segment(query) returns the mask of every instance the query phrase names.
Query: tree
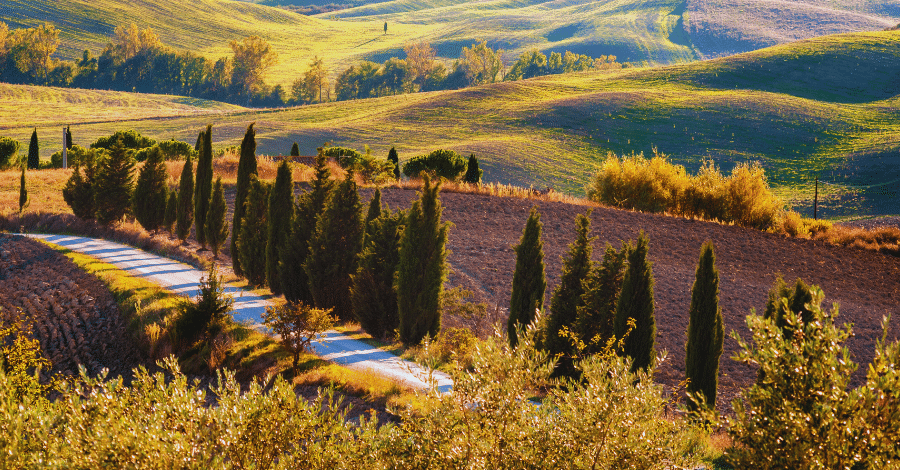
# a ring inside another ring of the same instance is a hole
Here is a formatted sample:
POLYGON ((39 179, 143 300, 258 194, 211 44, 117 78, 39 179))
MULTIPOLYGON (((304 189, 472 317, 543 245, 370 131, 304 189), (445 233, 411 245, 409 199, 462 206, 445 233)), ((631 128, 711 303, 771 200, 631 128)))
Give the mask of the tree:
POLYGON ((60 43, 58 30, 52 25, 47 22, 33 28, 22 28, 14 31, 6 49, 6 62, 12 66, 6 69, 21 76, 20 81, 26 81, 39 84, 46 84, 50 73, 54 66, 53 55, 56 51, 60 43))
POLYGON ((569 375, 573 373, 572 367, 573 347, 570 337, 562 333, 564 328, 573 332, 584 289, 583 280, 587 277, 592 268, 591 256, 592 252, 592 244, 597 237, 589 237, 590 231, 590 209, 584 214, 578 214, 575 219, 576 239, 569 247, 569 252, 563 260, 563 266, 559 284, 551 296, 550 312, 546 320, 546 327, 543 335, 545 348, 553 355, 559 355, 561 360, 557 365, 557 374, 569 375))
POLYGON ((483 173, 483 170, 479 169, 478 161, 475 154, 471 154, 468 160, 467 169, 463 179, 466 183, 475 184, 480 184, 483 173))
POLYGON ((18 155, 19 146, 19 142, 13 139, 4 137, 0 137, 0 170, 5 170, 13 168, 20 165, 20 159, 18 155))
POLYGON ((421 42, 417 43, 409 43, 403 48, 406 55, 406 60, 409 70, 409 78, 411 83, 418 86, 420 90, 424 87, 425 81, 435 67, 435 63, 436 51, 427 42, 421 42))
POLYGON ((118 142, 125 148, 134 150, 148 148, 155 145, 156 141, 141 134, 133 129, 124 131, 120 130, 109 136, 99 138, 89 146, 93 149, 110 149, 118 142))
POLYGON ((21 216, 26 208, 29 204, 29 199, 26 186, 26 169, 24 165, 21 170, 20 186, 19 197, 19 215, 21 216))
POLYGON ((71 133, 70 126, 66 126, 65 139, 65 145, 66 149, 71 150, 73 145, 72 135, 71 133))
POLYGON ((400 174, 399 157, 395 147, 392 146, 388 154, 387 160, 395 165, 393 171, 394 177, 399 180, 400 178, 400 174))
POLYGON ((96 219, 103 224, 110 224, 121 220, 131 206, 133 187, 133 172, 135 163, 129 152, 118 142, 110 150, 108 157, 101 159, 98 167, 94 189, 94 203, 96 210, 96 219))
POLYGON ((407 161, 403 166, 403 173, 410 178, 415 178, 420 176, 425 172, 431 173, 436 176, 452 180, 458 179, 465 170, 467 165, 466 160, 459 156, 456 152, 450 150, 440 149, 434 151, 427 155, 423 155, 415 157, 407 161))
POLYGON ((139 172, 135 187, 132 210, 138 222, 149 232, 155 232, 164 222, 168 191, 168 174, 163 159, 163 154, 155 147, 139 172))
POLYGON ((290 235, 291 225, 294 210, 293 205, 293 186, 291 167, 287 160, 283 160, 278 168, 275 182, 271 192, 268 207, 268 240, 266 246, 266 276, 270 289, 274 295, 281 295, 283 291, 278 273, 278 267, 281 255, 284 251, 290 235))
POLYGON ((623 355, 632 358, 632 370, 644 369, 648 370, 654 367, 656 358, 655 345, 656 329, 654 309, 652 266, 648 259, 648 240, 641 230, 636 247, 629 253, 628 264, 616 310, 615 327, 616 339, 624 338, 623 355), (634 321, 634 328, 629 332, 629 319, 634 321))
POLYGON ((97 164, 97 151, 92 150, 85 153, 85 155, 75 163, 74 169, 63 190, 63 198, 70 207, 75 215, 80 218, 86 220, 94 219, 96 215, 96 210, 94 194, 94 186, 96 182, 97 164))
POLYGON ((384 34, 386 35, 387 33, 388 25, 386 21, 384 24, 384 34))
POLYGON ((212 126, 211 123, 203 134, 198 160, 194 190, 194 209, 195 235, 202 248, 206 249, 206 234, 204 226, 211 197, 213 172, 212 165, 211 130, 212 126))
POLYGON ((393 334, 399 325, 397 297, 393 285, 399 259, 400 240, 406 215, 403 211, 393 214, 387 209, 379 212, 378 216, 367 223, 365 243, 357 261, 358 266, 356 271, 351 277, 351 301, 355 317, 366 332, 377 338, 386 338, 393 334))
POLYGON ((686 348, 686 362, 687 392, 697 397, 689 399, 689 406, 694 409, 704 406, 710 409, 715 408, 718 379, 719 360, 723 350, 724 325, 719 303, 719 278, 715 263, 714 245, 708 240, 702 247, 692 292, 686 348))
POLYGON ((40 165, 39 149, 38 138, 37 133, 35 128, 32 134, 29 146, 29 150, 27 164, 28 169, 38 169, 40 165))
POLYGON ((369 224, 377 218, 380 217, 383 211, 381 200, 381 193, 380 188, 377 187, 370 201, 366 217, 365 216, 364 226, 367 236, 369 232, 369 224))
POLYGON ((298 374, 299 357, 301 353, 308 350, 312 342, 326 337, 325 332, 333 327, 336 320, 331 314, 331 309, 317 309, 301 303, 283 303, 272 307, 268 307, 263 315, 264 322, 279 338, 279 342, 293 357, 292 368, 294 374, 298 374))
POLYGON ((614 324, 616 308, 625 274, 626 262, 630 249, 628 243, 623 243, 622 249, 617 252, 611 245, 607 244, 603 259, 599 265, 595 265, 583 283, 582 303, 578 308, 577 318, 574 331, 585 346, 584 354, 596 354, 604 351, 609 342, 614 336, 614 324))
POLYGON ((290 152, 290 156, 300 156, 298 143, 294 142, 291 148, 290 152))
MULTIPOLYGON (((190 156, 187 156, 180 176, 178 194, 177 209, 176 232, 177 238, 183 242, 185 242, 190 233, 191 226, 193 222, 194 212, 193 195, 194 191, 193 164, 190 156)), ((235 256, 233 251, 232 256, 235 256)))
POLYGON ((405 61, 394 57, 385 61, 380 74, 383 91, 380 95, 391 93, 395 95, 403 92, 407 90, 409 82, 408 75, 408 67, 405 61))
POLYGON ((310 191, 297 198, 292 221, 290 237, 280 257, 279 268, 279 276, 286 301, 313 304, 312 296, 309 290, 309 280, 303 267, 309 254, 309 245, 315 231, 317 220, 319 216, 324 210, 326 202, 333 187, 334 183, 330 178, 330 173, 325 155, 321 151, 316 159, 315 176, 312 182, 310 191))
POLYGON ((221 181, 221 177, 218 177, 215 183, 209 209, 207 213, 207 220, 204 226, 206 233, 206 238, 214 255, 214 259, 218 259, 219 250, 227 238, 229 233, 228 225, 226 221, 227 213, 227 206, 221 181))
POLYGON ((404 231, 400 243, 400 252, 395 285, 397 291, 400 340, 407 345, 418 345, 425 336, 435 336, 440 329, 441 318, 440 300, 448 270, 446 262, 446 244, 451 222, 441 223, 442 206, 439 197, 440 183, 431 184, 430 178, 426 174, 419 200, 415 201, 407 214, 404 231))
POLYGON ((462 47, 461 64, 465 71, 466 77, 470 85, 476 85, 495 82, 503 67, 502 60, 503 50, 494 51, 486 45, 486 41, 482 41, 481 43, 473 44, 471 48, 462 47))
POLYGON ((323 59, 315 55, 309 65, 309 69, 304 73, 303 77, 294 82, 292 86, 292 91, 296 101, 309 103, 326 101, 326 92, 329 100, 330 98, 330 84, 328 80, 328 69, 325 68, 323 59))
POLYGON ((238 254, 241 258, 241 264, 244 275, 251 286, 261 287, 266 285, 266 245, 268 237, 267 231, 268 223, 267 216, 270 185, 258 179, 255 175, 251 175, 245 215, 241 225, 241 231, 238 242, 238 254))
POLYGON ((364 232, 361 203, 352 172, 348 172, 346 177, 333 191, 324 210, 316 223, 316 230, 309 244, 309 255, 303 265, 309 280, 309 288, 316 307, 323 308, 333 308, 336 316, 344 322, 353 318, 350 296, 350 275, 356 271, 357 254, 361 251, 364 232))
POLYGON ((232 256, 232 266, 236 276, 243 276, 239 256, 235 256, 238 252, 238 239, 241 233, 241 226, 245 213, 245 206, 247 195, 249 191, 249 185, 252 175, 258 175, 256 155, 255 131, 253 127, 255 123, 251 123, 248 127, 240 147, 240 158, 238 166, 234 207, 234 214, 232 222, 232 235, 230 249, 232 256))
POLYGON ((177 193, 175 190, 169 190, 167 200, 166 206, 163 226, 170 234, 175 235, 175 226, 178 214, 177 193))
POLYGON ((534 205, 527 221, 519 244, 514 247, 516 254, 516 263, 513 278, 508 322, 507 327, 508 336, 511 346, 515 347, 518 342, 517 331, 525 331, 526 327, 531 324, 535 317, 536 312, 543 309, 545 291, 547 286, 542 239, 542 224, 540 220, 540 214, 534 205))
POLYGON ((278 63, 279 59, 277 53, 266 40, 256 35, 246 37, 241 41, 232 40, 229 44, 234 53, 232 79, 232 86, 236 88, 236 92, 242 96, 248 97, 252 94, 261 90, 264 86, 264 75, 267 70, 278 63))
POLYGON ((226 316, 232 310, 234 299, 225 293, 222 277, 218 275, 216 263, 210 263, 206 277, 201 279, 198 298, 194 301, 185 298, 178 307, 179 315, 173 325, 174 334, 185 348, 193 344, 199 339, 207 339, 214 338, 222 328, 226 316))
POLYGON ((764 314, 764 318, 773 320, 776 325, 788 331, 789 329, 785 322, 784 316, 788 310, 798 314, 805 321, 809 321, 810 317, 810 310, 805 306, 813 300, 812 289, 799 278, 795 282, 793 288, 788 287, 780 275, 770 291, 764 314), (784 305, 781 299, 788 299, 788 305, 784 305))

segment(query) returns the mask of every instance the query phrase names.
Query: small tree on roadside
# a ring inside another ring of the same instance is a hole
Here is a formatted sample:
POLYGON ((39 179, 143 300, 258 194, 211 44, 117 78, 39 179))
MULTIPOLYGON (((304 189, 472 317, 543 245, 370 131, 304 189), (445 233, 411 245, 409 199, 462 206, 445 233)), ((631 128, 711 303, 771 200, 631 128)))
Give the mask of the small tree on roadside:
POLYGON ((336 319, 331 316, 331 309, 322 309, 311 307, 302 303, 292 303, 286 302, 267 308, 263 316, 264 322, 279 338, 279 342, 292 356, 292 370, 295 376, 298 372, 299 358, 302 353, 309 350, 312 342, 327 338, 325 332, 334 327, 336 319))
POLYGON ((241 258, 241 264, 244 274, 250 285, 260 287, 266 285, 266 251, 268 220, 267 221, 270 185, 253 175, 251 178, 244 219, 242 223, 238 244, 238 254, 241 258))
POLYGON ((131 206, 133 187, 133 175, 135 163, 129 152, 117 141, 110 150, 108 157, 101 159, 97 169, 96 182, 94 186, 94 203, 96 210, 96 217, 99 222, 107 225, 121 220, 131 206))
POLYGON ((715 263, 714 245, 708 240, 702 247, 693 287, 689 315, 686 349, 686 365, 687 391, 690 395, 688 405, 693 409, 697 409, 701 406, 711 409, 715 408, 718 379, 719 360, 723 350, 724 326, 719 302, 719 278, 715 263))
POLYGON ((435 336, 440 329, 441 319, 440 301, 444 283, 447 279, 446 244, 451 222, 441 222, 442 207, 439 197, 440 183, 431 184, 430 179, 426 174, 419 200, 415 201, 407 214, 404 231, 400 243, 400 254, 395 282, 395 287, 397 292, 400 339, 405 345, 417 345, 427 336, 435 336))
POLYGON ((518 341, 517 331, 523 331, 534 319, 536 311, 543 310, 545 292, 547 284, 541 235, 543 226, 540 220, 540 216, 535 205, 532 209, 519 243, 513 248, 516 252, 516 264, 513 277, 509 316, 507 327, 508 337, 511 345, 515 347, 518 341))
POLYGON ((389 208, 380 212, 379 216, 367 223, 365 243, 357 261, 358 268, 351 278, 351 301, 355 317, 366 332, 377 338, 386 338, 392 335, 399 325, 397 297, 393 285, 399 259, 400 240, 406 215, 403 210, 393 215, 389 208))
POLYGON ((291 222, 294 210, 293 203, 293 186, 291 167, 287 160, 283 160, 278 168, 275 182, 270 195, 268 207, 268 238, 266 246, 266 276, 270 289, 274 295, 281 295, 283 291, 278 273, 278 267, 281 255, 290 236, 291 222))
POLYGON ((185 161, 182 171, 180 175, 177 206, 176 234, 178 239, 185 242, 190 233, 191 228, 193 221, 194 211, 193 196, 194 190, 193 165, 189 154, 185 161))
POLYGON ((208 125, 206 130, 203 134, 198 160, 194 190, 194 211, 195 235, 202 248, 206 249, 206 232, 204 228, 211 198, 212 188, 212 178, 213 174, 212 163, 211 130, 213 125, 208 125))
POLYGON ((464 182, 472 184, 480 184, 483 174, 483 170, 479 169, 478 161, 475 154, 471 154, 468 160, 466 172, 464 176, 464 182))
POLYGON ((174 190, 169 190, 166 205, 164 221, 163 226, 170 234, 175 235, 174 227, 177 221, 177 211, 178 207, 177 202, 177 192, 174 190))
POLYGON ((395 147, 392 146, 388 154, 387 160, 395 165, 393 171, 395 179, 400 179, 400 173, 399 157, 395 147))
POLYGON ((209 209, 207 213, 207 220, 204 226, 206 233, 206 238, 214 255, 214 259, 218 259, 219 251, 227 238, 229 233, 228 225, 226 221, 227 213, 227 206, 220 176, 215 183, 209 209))
POLYGON ((21 172, 20 184, 19 199, 19 215, 21 216, 26 208, 29 204, 29 198, 26 186, 26 169, 23 165, 21 172))
POLYGON ((255 123, 251 123, 246 130, 240 149, 240 159, 238 165, 233 219, 232 223, 233 233, 231 240, 232 266, 237 277, 243 275, 239 256, 234 256, 238 251, 238 239, 241 232, 241 226, 245 213, 245 205, 249 189, 250 180, 252 175, 258 175, 256 155, 255 131, 253 127, 255 123))
POLYGON ((643 231, 641 231, 635 247, 629 254, 628 264, 616 310, 615 325, 616 338, 620 340, 624 338, 623 355, 632 358, 632 371, 652 369, 655 365, 656 355, 655 347, 656 329, 653 290, 654 282, 651 263, 648 259, 648 240, 643 231), (628 319, 634 319, 635 327, 628 333, 628 319))
POLYGON ((290 152, 290 156, 294 157, 295 156, 300 156, 299 147, 298 143, 294 142, 291 148, 290 152))
POLYGON ((132 212, 137 220, 148 232, 155 232, 164 222, 168 191, 167 183, 168 175, 164 161, 164 157, 158 148, 153 148, 143 166, 139 172, 134 191, 132 212))
POLYGON ((616 251, 611 245, 607 244, 602 261, 593 268, 583 283, 582 303, 579 307, 574 331, 585 346, 584 354, 593 354, 602 352, 614 336, 615 313, 627 265, 626 262, 630 249, 628 244, 623 243, 621 251, 616 251))
POLYGON ((35 128, 31 136, 29 147, 29 151, 27 161, 27 167, 30 169, 38 169, 40 165, 39 148, 38 138, 37 133, 35 128))

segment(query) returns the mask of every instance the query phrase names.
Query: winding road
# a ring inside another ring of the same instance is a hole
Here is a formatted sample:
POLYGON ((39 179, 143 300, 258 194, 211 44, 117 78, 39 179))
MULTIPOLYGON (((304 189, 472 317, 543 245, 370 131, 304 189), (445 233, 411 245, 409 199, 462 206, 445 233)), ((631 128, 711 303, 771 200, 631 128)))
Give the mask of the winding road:
MULTIPOLYGON (((62 235, 40 234, 27 234, 26 236, 44 241, 79 253, 86 254, 113 265, 134 276, 144 278, 180 295, 194 297, 199 294, 199 283, 206 273, 185 264, 129 246, 99 239, 62 235)), ((353 369, 369 370, 408 386, 418 389, 429 389, 428 372, 420 366, 331 329, 326 334, 326 340, 312 344, 314 352, 322 358, 353 369)), ((226 293, 234 298, 233 316, 236 321, 248 323, 262 328, 262 314, 271 303, 265 299, 238 287, 226 286, 226 293)), ((442 393, 451 390, 453 380, 446 374, 435 371, 431 379, 442 393)))

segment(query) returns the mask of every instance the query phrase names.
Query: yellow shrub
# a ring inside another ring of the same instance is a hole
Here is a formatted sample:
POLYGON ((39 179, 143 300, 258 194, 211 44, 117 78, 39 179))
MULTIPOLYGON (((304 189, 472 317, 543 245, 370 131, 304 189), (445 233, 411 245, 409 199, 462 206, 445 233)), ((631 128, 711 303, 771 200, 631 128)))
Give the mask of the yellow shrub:
POLYGON ((833 224, 826 220, 804 218, 802 221, 805 228, 807 232, 814 236, 823 233, 827 233, 833 229, 833 224))
POLYGON ((736 166, 727 180, 725 185, 729 206, 729 219, 739 225, 764 230, 773 226, 781 209, 782 203, 770 190, 762 167, 757 164, 749 164, 743 163, 736 166))
POLYGON ((800 214, 794 211, 785 211, 780 218, 780 232, 796 237, 805 237, 809 236, 809 232, 800 214))

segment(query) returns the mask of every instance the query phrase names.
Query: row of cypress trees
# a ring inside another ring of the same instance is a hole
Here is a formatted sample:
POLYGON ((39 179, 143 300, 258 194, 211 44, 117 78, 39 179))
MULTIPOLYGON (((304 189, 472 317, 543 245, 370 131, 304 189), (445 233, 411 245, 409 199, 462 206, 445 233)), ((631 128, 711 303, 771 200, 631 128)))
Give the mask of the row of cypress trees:
MULTIPOLYGON (((573 361, 578 356, 612 350, 632 358, 632 370, 653 368, 656 357, 655 345, 656 327, 654 310, 652 265, 648 259, 649 241, 642 230, 635 245, 625 242, 619 251, 607 244, 601 263, 592 263, 592 245, 596 238, 590 236, 590 211, 576 217, 576 237, 564 259, 560 283, 552 294, 548 316, 543 320, 541 342, 544 348, 559 358, 556 371, 558 375, 577 376, 573 361)), ((702 247, 693 289, 687 338, 686 374, 688 379, 688 392, 699 399, 690 405, 714 407, 718 375, 718 364, 723 348, 724 325, 718 302, 718 281, 713 244, 708 240, 702 247)), ((546 280, 541 237, 542 225, 537 208, 532 208, 521 239, 515 247, 517 258, 513 280, 508 323, 508 333, 511 346, 517 345, 517 333, 533 321, 537 312, 543 309, 546 280)), ((770 306, 772 316, 777 315, 777 309, 770 306)))

